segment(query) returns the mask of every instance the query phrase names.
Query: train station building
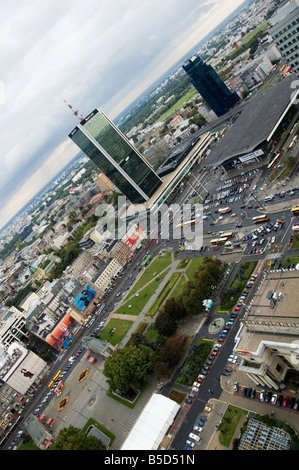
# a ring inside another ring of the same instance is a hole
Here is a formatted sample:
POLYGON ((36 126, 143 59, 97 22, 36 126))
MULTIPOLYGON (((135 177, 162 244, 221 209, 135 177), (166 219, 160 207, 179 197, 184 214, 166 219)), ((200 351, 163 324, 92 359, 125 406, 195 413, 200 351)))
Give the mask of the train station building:
POLYGON ((235 121, 220 139, 206 159, 205 164, 209 166, 221 166, 224 171, 228 173, 232 170, 237 169, 241 171, 246 171, 248 167, 254 163, 256 168, 262 166, 272 158, 277 148, 279 142, 282 146, 286 142, 289 135, 297 120, 299 112, 298 99, 298 77, 295 73, 280 80, 277 84, 273 85, 266 89, 258 91, 253 97, 251 97, 245 107, 240 109, 240 114, 235 121))

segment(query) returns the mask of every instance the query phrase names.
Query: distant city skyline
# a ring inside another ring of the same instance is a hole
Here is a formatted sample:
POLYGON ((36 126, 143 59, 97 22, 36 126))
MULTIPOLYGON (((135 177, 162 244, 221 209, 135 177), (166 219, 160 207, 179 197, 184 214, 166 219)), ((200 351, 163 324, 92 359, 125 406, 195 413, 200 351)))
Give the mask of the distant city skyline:
POLYGON ((1 34, 3 55, 2 62, 0 117, 1 128, 0 187, 1 206, 0 211, 0 228, 4 226, 16 213, 70 161, 78 154, 78 149, 67 137, 69 130, 77 123, 64 103, 64 99, 85 115, 92 109, 99 107, 112 120, 202 39, 245 2, 245 0, 187 0, 183 3, 179 0, 145 0, 141 2, 134 0, 111 2, 107 0, 63 0, 44 0, 42 10, 37 0, 29 0, 26 4, 20 0, 2 6, 3 20, 1 34))

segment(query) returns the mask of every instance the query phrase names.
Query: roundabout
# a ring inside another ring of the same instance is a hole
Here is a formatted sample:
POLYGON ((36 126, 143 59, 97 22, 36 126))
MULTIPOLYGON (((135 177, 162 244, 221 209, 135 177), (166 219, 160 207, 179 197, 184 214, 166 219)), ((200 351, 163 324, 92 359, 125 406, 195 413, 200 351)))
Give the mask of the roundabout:
POLYGON ((224 326, 225 324, 225 320, 222 318, 218 318, 214 320, 210 323, 208 330, 210 334, 216 334, 220 332, 224 326))

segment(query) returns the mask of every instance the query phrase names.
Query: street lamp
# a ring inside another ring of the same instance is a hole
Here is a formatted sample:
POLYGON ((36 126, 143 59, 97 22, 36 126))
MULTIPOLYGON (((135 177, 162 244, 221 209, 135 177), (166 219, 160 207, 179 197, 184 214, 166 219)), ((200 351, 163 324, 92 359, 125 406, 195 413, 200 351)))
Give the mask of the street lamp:
POLYGON ((265 210, 265 208, 260 201, 259 202, 253 194, 252 192, 250 195, 251 196, 252 196, 262 209, 265 210))

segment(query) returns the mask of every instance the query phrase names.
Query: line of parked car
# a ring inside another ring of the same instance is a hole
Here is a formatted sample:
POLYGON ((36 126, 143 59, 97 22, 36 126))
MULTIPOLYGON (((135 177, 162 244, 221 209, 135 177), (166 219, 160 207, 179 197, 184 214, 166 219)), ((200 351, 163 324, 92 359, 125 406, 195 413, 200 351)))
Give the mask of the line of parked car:
POLYGON ((296 397, 285 396, 281 394, 274 393, 270 391, 266 392, 264 389, 258 392, 254 389, 250 387, 243 387, 242 392, 242 396, 254 399, 257 397, 261 402, 269 403, 273 405, 277 405, 279 407, 285 407, 299 411, 299 399, 294 398, 296 397))

